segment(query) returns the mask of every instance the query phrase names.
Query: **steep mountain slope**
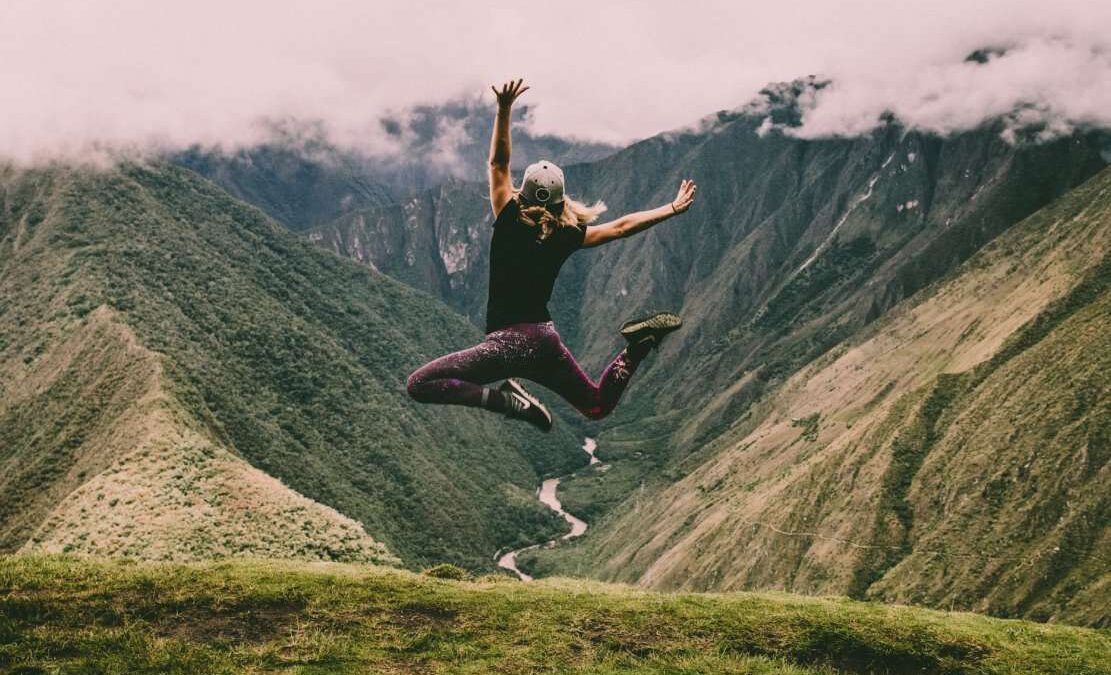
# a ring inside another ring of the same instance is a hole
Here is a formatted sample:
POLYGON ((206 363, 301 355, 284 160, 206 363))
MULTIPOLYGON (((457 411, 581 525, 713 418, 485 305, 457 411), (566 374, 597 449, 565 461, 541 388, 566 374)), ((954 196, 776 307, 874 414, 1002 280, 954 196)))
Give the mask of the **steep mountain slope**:
MULTIPOLYGON (((79 324, 60 330, 56 340, 37 342, 27 369, 17 359, 5 360, 0 415, 0 435, 4 450, 0 463, 0 544, 5 549, 64 551, 170 560, 189 560, 242 555, 362 561, 397 562, 358 523, 296 493, 211 441, 167 391, 163 357, 143 347, 117 313, 102 305, 79 324)), ((21 340, 18 332, 4 331, 16 346, 21 340)))
POLYGON ((685 454, 733 420, 765 386, 774 386, 797 368, 954 267, 1001 232, 1104 167, 1099 134, 1080 135, 1043 145, 1007 146, 992 128, 941 139, 890 128, 868 138, 806 142, 773 134, 760 137, 757 117, 743 114, 704 133, 653 138, 603 162, 583 166, 569 177, 623 211, 668 201, 682 176, 692 176, 700 185, 700 204, 686 216, 633 239, 594 251, 580 291, 565 297, 582 298, 578 315, 582 344, 589 361, 601 362, 612 348, 614 321, 656 305, 681 310, 689 328, 660 352, 660 363, 633 385, 633 392, 651 391, 652 407, 619 409, 614 424, 682 409, 700 410, 706 401, 751 372, 753 381, 736 389, 714 412, 679 429, 670 451, 685 454), (666 167, 658 176, 628 180, 643 166, 666 167))
POLYGON ((451 559, 476 568, 490 567, 497 548, 545 537, 559 528, 558 521, 530 498, 539 473, 564 471, 582 461, 565 431, 543 437, 479 411, 415 405, 405 395, 404 376, 425 360, 476 341, 479 332, 426 295, 307 245, 269 219, 184 169, 152 164, 99 172, 58 167, 33 171, 4 170, 0 177, 0 531, 2 549, 46 547, 163 557, 200 557, 231 552, 351 559, 387 558, 374 541, 383 542, 408 565, 451 559))
MULTIPOLYGON (((1003 234, 944 279, 900 305, 882 319, 806 366, 770 395, 758 399, 720 435, 677 467, 681 477, 672 484, 658 483, 629 500, 563 561, 546 565, 585 566, 607 578, 635 581, 650 587, 696 589, 776 588, 813 593, 847 593, 871 598, 1100 625, 1111 623, 1111 499, 1108 495, 1111 392, 1111 169, 1105 171, 1003 234)), ((695 429, 736 394, 728 388, 685 425, 695 429)), ((741 376, 734 389, 745 387, 751 376, 741 376)))
MULTIPOLYGON (((621 344, 614 328, 627 318, 658 306, 682 311, 687 326, 631 384, 629 401, 602 428, 633 424, 644 427, 642 452, 656 469, 678 460, 721 431, 764 391, 919 289, 948 272, 1003 231, 1103 168, 1107 134, 1089 131, 1043 144, 1003 142, 999 123, 944 139, 887 126, 869 137, 810 141, 763 131, 766 119, 790 120, 797 89, 770 88, 759 103, 706 120, 698 130, 663 134, 633 145, 601 161, 566 167, 569 193, 591 200, 602 197, 612 208, 604 218, 668 202, 682 177, 693 177, 701 186, 699 202, 690 212, 639 237, 575 254, 563 271, 553 301, 553 313, 566 339, 589 366, 599 369, 621 344), (712 399, 712 414, 695 416, 712 399)), ((480 325, 485 299, 490 215, 482 183, 450 185, 414 198, 402 206, 365 210, 309 231, 311 240, 437 295, 480 325)))
POLYGON ((313 224, 330 220, 348 211, 394 202, 390 189, 367 175, 365 161, 323 143, 293 144, 276 143, 232 152, 210 151, 194 148, 173 156, 173 161, 206 177, 234 196, 256 206, 278 221, 295 230, 303 229, 313 224))
POLYGON ((396 205, 358 210, 304 232, 309 241, 370 266, 407 284, 433 294, 469 318, 478 326, 483 326, 488 283, 489 247, 493 219, 486 186, 478 183, 450 180, 437 187, 418 194, 396 205))
MULTIPOLYGON (((1083 133, 1048 143, 1011 145, 1000 139, 998 125, 944 139, 888 127, 864 138, 809 141, 761 131, 764 119, 790 109, 792 100, 779 91, 775 102, 719 115, 699 130, 662 134, 631 146, 603 160, 566 167, 570 194, 590 199, 603 198, 611 208, 604 218, 668 202, 682 177, 693 176, 702 188, 698 205, 687 214, 640 237, 577 254, 561 279, 554 302, 562 325, 595 362, 603 363, 614 345, 613 326, 620 318, 658 304, 684 310, 691 328, 668 346, 667 359, 683 367, 657 369, 662 379, 683 381, 661 405, 666 410, 704 388, 705 375, 716 375, 713 390, 767 356, 766 346, 775 345, 776 364, 761 371, 763 381, 781 376, 949 270, 996 235, 1106 166, 1101 151, 1109 139, 1100 132, 1083 133), (692 359, 707 366, 690 369, 692 359)), ((485 297, 489 212, 484 182, 447 184, 395 206, 365 209, 311 229, 309 238, 325 247, 369 264, 436 295, 479 322, 485 297)))

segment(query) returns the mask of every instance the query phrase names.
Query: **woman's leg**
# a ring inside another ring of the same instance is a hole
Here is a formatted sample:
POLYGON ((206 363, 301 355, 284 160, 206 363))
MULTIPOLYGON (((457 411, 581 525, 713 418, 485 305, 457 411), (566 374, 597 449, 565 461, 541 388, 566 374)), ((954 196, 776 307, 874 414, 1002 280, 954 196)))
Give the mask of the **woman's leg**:
POLYGON ((510 377, 515 374, 520 365, 514 355, 499 341, 489 336, 486 340, 472 347, 437 358, 416 370, 408 377, 407 384, 408 393, 414 399, 423 403, 452 404, 486 408, 499 411, 504 410, 504 402, 501 392, 483 385, 510 377))
POLYGON ((591 380, 562 341, 553 326, 544 335, 545 350, 543 355, 524 376, 554 391, 570 403, 585 416, 591 419, 601 419, 612 412, 639 364, 651 349, 649 344, 632 345, 618 353, 604 370, 597 383, 591 380))

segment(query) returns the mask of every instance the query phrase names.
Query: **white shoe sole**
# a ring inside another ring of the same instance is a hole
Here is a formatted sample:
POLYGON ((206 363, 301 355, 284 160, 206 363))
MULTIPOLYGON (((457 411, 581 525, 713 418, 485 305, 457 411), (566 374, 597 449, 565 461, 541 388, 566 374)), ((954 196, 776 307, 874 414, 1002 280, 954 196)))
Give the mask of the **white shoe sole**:
POLYGON ((620 329, 621 334, 627 338, 644 329, 659 329, 666 328, 675 329, 681 327, 682 321, 678 315, 669 312, 665 312, 653 316, 646 319, 629 322, 620 329))
POLYGON ((542 412, 546 419, 549 427, 551 426, 553 418, 547 408, 536 398, 527 392, 514 378, 510 378, 506 380, 510 390, 528 401, 533 406, 542 412))

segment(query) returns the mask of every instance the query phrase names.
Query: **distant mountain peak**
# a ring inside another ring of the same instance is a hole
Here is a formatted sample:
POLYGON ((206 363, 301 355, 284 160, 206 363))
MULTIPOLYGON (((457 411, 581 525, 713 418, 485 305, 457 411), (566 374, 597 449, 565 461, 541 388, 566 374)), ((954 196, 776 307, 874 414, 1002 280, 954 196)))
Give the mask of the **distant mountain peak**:
POLYGON ((813 75, 791 81, 770 83, 763 88, 754 99, 740 109, 743 115, 761 119, 764 124, 779 127, 801 127, 803 117, 806 112, 816 106, 819 93, 831 84, 832 80, 813 75))
POLYGON ((985 46, 972 51, 964 58, 964 62, 968 63, 985 64, 993 59, 1001 57, 1008 53, 1009 48, 1001 46, 985 46))

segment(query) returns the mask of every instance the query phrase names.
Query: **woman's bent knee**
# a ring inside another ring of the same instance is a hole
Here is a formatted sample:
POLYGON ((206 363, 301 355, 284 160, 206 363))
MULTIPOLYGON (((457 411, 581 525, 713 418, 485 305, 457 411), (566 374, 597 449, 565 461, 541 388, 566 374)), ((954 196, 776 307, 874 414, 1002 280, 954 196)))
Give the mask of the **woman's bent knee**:
POLYGON ((581 408, 580 411, 584 416, 591 420, 600 420, 608 416, 612 410, 612 409, 599 405, 596 405, 584 408, 581 408))
POLYGON ((426 402, 426 392, 424 386, 424 379, 419 369, 410 374, 407 379, 407 393, 413 399, 419 402, 426 402))

